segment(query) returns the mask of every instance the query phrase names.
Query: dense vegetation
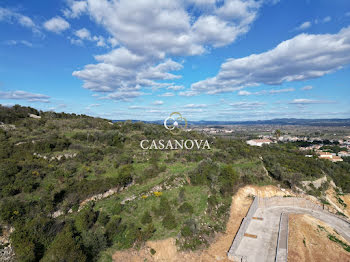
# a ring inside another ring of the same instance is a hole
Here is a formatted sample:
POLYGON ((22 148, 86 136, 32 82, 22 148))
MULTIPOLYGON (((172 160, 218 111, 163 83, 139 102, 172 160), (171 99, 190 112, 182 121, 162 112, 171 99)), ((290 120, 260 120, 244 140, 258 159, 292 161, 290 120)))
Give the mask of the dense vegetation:
POLYGON ((15 230, 11 237, 18 261, 109 261, 114 250, 141 246, 147 239, 158 239, 171 236, 176 237, 178 246, 183 249, 195 249, 207 247, 215 233, 225 229, 232 194, 243 184, 281 184, 287 187, 301 187, 300 181, 311 180, 327 175, 346 192, 350 192, 350 162, 336 164, 314 158, 305 158, 293 144, 285 145, 280 144, 261 148, 248 147, 243 141, 209 137, 193 132, 180 133, 181 139, 209 139, 212 150, 166 150, 162 151, 142 150, 139 145, 141 139, 172 139, 172 135, 159 125, 125 122, 112 123, 106 120, 80 115, 46 112, 40 112, 31 108, 16 106, 11 108, 0 106, 0 122, 4 123, 0 131, 0 224, 13 226, 15 230), (105 192, 113 188, 120 192, 94 202, 81 203, 89 197, 105 192), (41 119, 28 118, 28 114, 40 115, 41 119), (8 124, 15 127, 7 128, 8 124))

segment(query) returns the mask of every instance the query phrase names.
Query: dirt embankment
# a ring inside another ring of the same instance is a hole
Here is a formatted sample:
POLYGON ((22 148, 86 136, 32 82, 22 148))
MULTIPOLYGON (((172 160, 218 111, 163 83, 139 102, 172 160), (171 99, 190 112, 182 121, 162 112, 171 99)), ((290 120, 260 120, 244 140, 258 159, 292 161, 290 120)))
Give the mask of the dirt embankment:
POLYGON ((262 187, 252 186, 247 186, 242 188, 233 196, 229 220, 227 224, 226 232, 218 234, 208 249, 202 251, 190 252, 179 252, 175 244, 175 239, 171 238, 163 240, 153 241, 148 241, 143 248, 138 251, 132 249, 124 251, 117 251, 113 256, 113 261, 117 262, 141 262, 145 261, 188 262, 196 262, 200 261, 205 262, 211 262, 215 261, 228 262, 227 253, 232 243, 234 237, 253 200, 252 195, 257 195, 261 197, 266 197, 290 195, 291 193, 285 190, 285 191, 273 186, 266 186, 262 187), (156 252, 153 256, 150 252, 152 247, 156 252))
POLYGON ((337 211, 341 212, 347 216, 349 219, 350 217, 350 194, 343 195, 339 195, 335 192, 334 188, 329 188, 326 192, 326 196, 328 201, 337 211))
POLYGON ((332 235, 345 243, 350 244, 333 229, 321 221, 308 215, 295 214, 293 215, 289 215, 289 230, 288 253, 288 261, 295 262, 303 261, 314 262, 340 261, 345 262, 350 262, 350 252, 347 252, 340 244, 330 240, 328 236, 332 235))

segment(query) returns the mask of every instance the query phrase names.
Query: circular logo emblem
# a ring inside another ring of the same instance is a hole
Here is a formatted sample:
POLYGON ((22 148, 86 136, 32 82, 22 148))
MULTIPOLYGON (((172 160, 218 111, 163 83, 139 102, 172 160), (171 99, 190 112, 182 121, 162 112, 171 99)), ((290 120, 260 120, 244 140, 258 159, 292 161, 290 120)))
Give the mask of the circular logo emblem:
POLYGON ((169 117, 167 117, 164 121, 164 127, 168 130, 174 134, 180 133, 181 129, 186 129, 187 127, 187 122, 186 118, 182 117, 182 115, 178 112, 172 112, 169 117))

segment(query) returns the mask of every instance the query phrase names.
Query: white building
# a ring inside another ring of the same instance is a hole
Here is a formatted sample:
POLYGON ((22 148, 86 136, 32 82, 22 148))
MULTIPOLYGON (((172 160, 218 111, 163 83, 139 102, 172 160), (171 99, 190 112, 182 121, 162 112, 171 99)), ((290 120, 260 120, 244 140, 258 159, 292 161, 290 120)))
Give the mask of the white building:
POLYGON ((268 139, 256 139, 254 140, 248 140, 246 143, 249 145, 253 146, 257 146, 261 147, 262 145, 266 144, 268 145, 272 143, 272 141, 268 139))
POLYGON ((339 157, 350 157, 350 153, 346 151, 340 151, 338 154, 339 157))

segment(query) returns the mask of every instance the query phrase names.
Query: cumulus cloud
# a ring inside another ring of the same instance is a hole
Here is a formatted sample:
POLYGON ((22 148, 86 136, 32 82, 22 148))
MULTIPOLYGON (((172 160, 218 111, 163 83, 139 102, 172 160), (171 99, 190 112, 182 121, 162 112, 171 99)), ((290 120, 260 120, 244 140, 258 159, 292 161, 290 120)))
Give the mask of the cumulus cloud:
POLYGON ((85 28, 81 28, 83 29, 80 29, 76 31, 75 32, 74 34, 79 38, 84 40, 85 39, 91 39, 91 36, 90 31, 85 28))
POLYGON ((141 0, 122 0, 118 1, 96 0, 75 1, 69 0, 69 8, 64 12, 67 17, 77 17, 85 13, 98 24, 104 27, 110 35, 109 41, 97 42, 101 45, 107 43, 119 47, 113 51, 95 58, 100 63, 87 65, 83 70, 73 72, 73 75, 84 81, 84 87, 96 91, 113 91, 120 88, 126 88, 138 85, 142 87, 165 87, 164 82, 161 86, 157 81, 175 79, 180 77, 169 72, 181 69, 180 64, 166 58, 176 55, 185 56, 202 54, 209 48, 227 45, 233 42, 241 35, 246 33, 256 18, 259 10, 264 2, 272 2, 270 1, 240 0, 225 1, 221 6, 213 0, 196 0, 174 1, 166 0, 162 1, 154 0, 145 1, 141 0), (193 7, 200 8, 205 5, 204 11, 199 16, 193 7), (125 62, 125 56, 130 62, 125 62), (124 62, 117 62, 122 59, 124 62))
POLYGON ((70 18, 76 18, 83 14, 83 13, 87 11, 87 2, 85 1, 75 1, 69 0, 69 8, 66 8, 63 12, 65 17, 70 18))
POLYGON ((13 11, 9 9, 0 7, 0 21, 4 21, 10 23, 17 23, 22 26, 31 29, 34 33, 38 34, 42 34, 41 33, 38 27, 33 21, 30 17, 23 15, 20 13, 13 11))
POLYGON ((56 33, 60 33, 66 30, 70 27, 70 25, 66 20, 61 17, 57 16, 58 17, 51 18, 51 19, 46 21, 43 25, 46 30, 56 33))
POLYGON ((45 95, 41 94, 30 93, 25 91, 19 91, 10 91, 6 92, 0 91, 0 99, 8 99, 21 100, 25 100, 29 102, 38 102, 49 103, 49 101, 50 97, 45 95))
POLYGON ((191 84, 192 91, 201 92, 205 92, 211 94, 215 93, 236 91, 248 86, 256 86, 261 84, 276 85, 286 82, 299 81, 317 78, 337 70, 350 63, 350 27, 346 27, 335 34, 320 34, 316 35, 310 34, 301 34, 291 39, 284 41, 273 49, 266 52, 236 59, 228 59, 221 66, 219 73, 214 77, 191 84))

